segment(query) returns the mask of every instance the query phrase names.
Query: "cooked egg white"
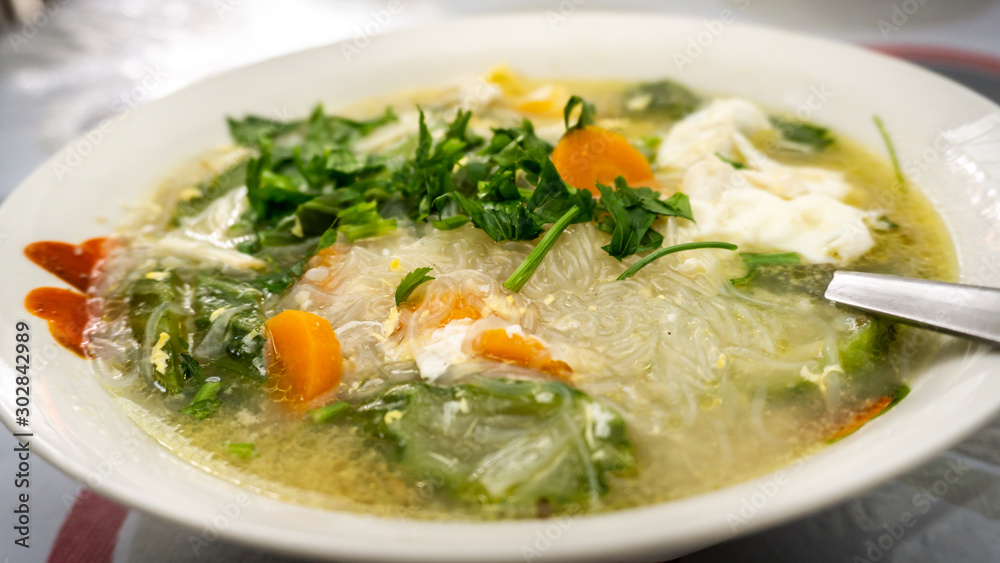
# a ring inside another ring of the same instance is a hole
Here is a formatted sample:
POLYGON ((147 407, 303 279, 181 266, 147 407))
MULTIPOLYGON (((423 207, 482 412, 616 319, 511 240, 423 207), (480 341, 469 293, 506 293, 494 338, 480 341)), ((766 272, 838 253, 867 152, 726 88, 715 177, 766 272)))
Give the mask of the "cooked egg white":
POLYGON ((766 114, 751 102, 735 98, 717 100, 674 125, 669 131, 657 154, 657 164, 662 167, 686 170, 680 189, 689 196, 696 223, 684 227, 693 240, 720 240, 735 243, 745 252, 797 252, 807 262, 843 265, 868 252, 875 245, 867 221, 869 214, 843 202, 852 189, 841 173, 814 167, 785 165, 772 160, 755 148, 748 138, 761 132, 774 132, 766 114), (746 163, 744 169, 737 169, 722 160, 720 156, 746 163))

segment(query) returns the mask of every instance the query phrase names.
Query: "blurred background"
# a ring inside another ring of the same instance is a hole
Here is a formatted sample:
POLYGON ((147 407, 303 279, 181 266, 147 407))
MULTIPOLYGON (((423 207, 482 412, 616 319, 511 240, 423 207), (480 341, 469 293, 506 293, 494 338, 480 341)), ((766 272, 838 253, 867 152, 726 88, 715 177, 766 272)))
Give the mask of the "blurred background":
MULTIPOLYGON (((384 22, 373 15, 386 7, 388 0, 157 0, 0 0, 0 201, 59 148, 114 113, 165 95, 210 74, 297 50, 452 17, 530 10, 557 17, 583 10, 619 10, 682 14, 711 20, 727 9, 735 13, 737 22, 784 28, 859 44, 909 60, 950 77, 1000 102, 1000 2, 989 0, 689 0, 659 1, 398 0, 402 10, 384 22)), ((1000 422, 999 418, 960 445, 907 474, 823 512, 779 528, 735 540, 683 558, 684 562, 748 561, 755 562, 796 561, 839 562, 877 561, 956 562, 1000 561, 1000 422), (897 535, 903 514, 916 514, 916 523, 897 535), (958 472, 957 482, 944 480, 958 472)), ((7 561, 241 561, 281 561, 281 557, 218 541, 195 553, 189 544, 190 532, 130 511, 93 495, 37 458, 32 467, 32 548, 12 553, 12 494, 0 497, 0 555, 7 561)), ((0 437, 0 468, 12 463, 14 438, 4 433, 0 437)))

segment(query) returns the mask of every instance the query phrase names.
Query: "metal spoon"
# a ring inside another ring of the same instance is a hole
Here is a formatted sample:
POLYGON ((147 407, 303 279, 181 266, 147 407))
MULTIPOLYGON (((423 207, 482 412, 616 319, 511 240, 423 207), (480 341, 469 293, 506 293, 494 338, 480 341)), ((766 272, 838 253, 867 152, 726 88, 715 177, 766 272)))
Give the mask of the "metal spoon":
POLYGON ((1000 346, 1000 289, 856 272, 836 271, 825 292, 825 297, 835 302, 878 315, 888 317, 904 323, 964 337, 1000 346))

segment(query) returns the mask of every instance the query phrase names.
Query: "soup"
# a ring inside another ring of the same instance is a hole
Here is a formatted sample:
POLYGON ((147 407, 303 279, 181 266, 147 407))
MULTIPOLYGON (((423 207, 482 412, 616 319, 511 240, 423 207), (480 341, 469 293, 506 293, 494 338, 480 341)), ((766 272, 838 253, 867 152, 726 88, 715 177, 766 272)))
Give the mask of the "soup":
POLYGON ((389 516, 440 519, 505 519, 612 510, 681 498, 745 480, 786 465, 847 435, 906 396, 906 378, 934 351, 934 337, 829 303, 821 295, 835 268, 953 280, 955 263, 941 221, 916 189, 899 183, 891 165, 836 132, 770 112, 748 100, 702 95, 670 81, 638 84, 532 81, 501 68, 450 87, 367 102, 339 116, 318 107, 310 116, 287 123, 253 115, 228 120, 234 142, 180 168, 110 241, 91 285, 85 347, 99 375, 138 424, 168 448, 215 475, 276 497, 314 506, 389 516))

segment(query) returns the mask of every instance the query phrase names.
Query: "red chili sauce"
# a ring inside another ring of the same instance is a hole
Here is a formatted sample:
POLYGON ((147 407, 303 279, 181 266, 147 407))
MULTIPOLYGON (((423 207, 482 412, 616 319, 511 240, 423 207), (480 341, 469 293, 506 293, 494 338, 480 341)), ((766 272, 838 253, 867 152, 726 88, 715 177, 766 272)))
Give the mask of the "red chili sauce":
POLYGON ((53 241, 45 241, 29 244, 23 252, 33 262, 71 285, 79 291, 50 287, 35 288, 25 298, 25 307, 32 314, 48 321, 50 333, 59 344, 82 357, 86 357, 84 330, 88 321, 86 292, 92 281, 95 270, 106 255, 108 238, 94 238, 77 245, 53 241))

